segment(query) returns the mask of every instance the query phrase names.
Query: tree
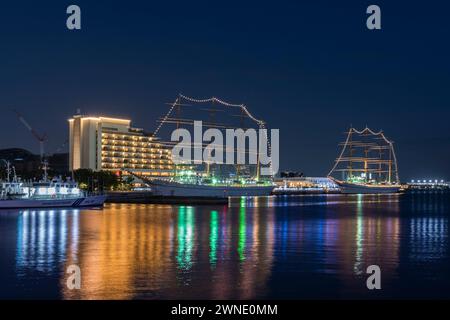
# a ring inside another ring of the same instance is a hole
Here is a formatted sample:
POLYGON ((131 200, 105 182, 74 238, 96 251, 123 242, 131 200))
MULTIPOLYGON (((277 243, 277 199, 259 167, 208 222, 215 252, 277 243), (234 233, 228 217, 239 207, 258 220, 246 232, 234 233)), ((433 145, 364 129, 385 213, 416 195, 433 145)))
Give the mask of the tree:
POLYGON ((74 171, 74 176, 75 180, 80 184, 80 188, 90 191, 97 191, 114 190, 118 188, 120 184, 120 179, 117 175, 110 171, 94 171, 90 169, 79 169, 74 171))

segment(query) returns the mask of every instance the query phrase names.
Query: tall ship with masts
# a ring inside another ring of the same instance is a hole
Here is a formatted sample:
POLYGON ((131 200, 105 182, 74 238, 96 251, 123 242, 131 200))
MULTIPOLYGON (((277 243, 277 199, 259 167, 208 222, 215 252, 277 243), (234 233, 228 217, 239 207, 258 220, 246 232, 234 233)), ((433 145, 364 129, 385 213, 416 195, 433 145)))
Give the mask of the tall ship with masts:
POLYGON ((340 188, 342 194, 377 194, 396 193, 400 191, 401 187, 399 179, 397 161, 392 141, 388 140, 382 131, 376 132, 367 127, 363 130, 359 131, 352 127, 348 131, 346 141, 340 144, 342 148, 340 153, 328 175, 340 188))
MULTIPOLYGON (((166 178, 149 178, 133 174, 149 184, 155 196, 183 197, 224 198, 242 196, 269 196, 275 187, 272 176, 261 176, 260 172, 261 168, 259 151, 258 147, 244 151, 235 149, 226 151, 230 151, 237 156, 238 152, 245 152, 244 158, 250 154, 256 155, 257 164, 235 164, 231 165, 220 161, 213 161, 211 145, 202 141, 201 143, 194 142, 193 153, 198 149, 202 155, 208 155, 200 162, 178 163, 173 176, 166 178)), ((193 128, 198 120, 202 119, 202 127, 218 130, 226 137, 225 130, 230 129, 249 129, 252 123, 257 129, 265 129, 265 123, 261 120, 256 119, 243 104, 233 104, 214 97, 205 99, 196 99, 180 94, 174 102, 169 105, 169 110, 165 116, 159 120, 159 124, 153 135, 160 134, 166 125, 176 129, 193 128), (225 118, 237 120, 238 124, 228 122, 225 118)), ((164 143, 168 148, 173 148, 177 142, 165 141, 164 143)))

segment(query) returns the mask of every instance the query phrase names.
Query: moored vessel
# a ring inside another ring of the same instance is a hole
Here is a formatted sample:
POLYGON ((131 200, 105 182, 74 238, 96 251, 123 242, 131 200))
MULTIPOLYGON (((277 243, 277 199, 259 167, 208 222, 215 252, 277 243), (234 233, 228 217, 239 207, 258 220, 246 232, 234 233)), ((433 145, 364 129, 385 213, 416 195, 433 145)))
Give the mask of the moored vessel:
POLYGON ((355 183, 337 180, 333 179, 334 182, 339 186, 341 193, 346 194, 379 194, 396 193, 400 191, 401 187, 400 185, 389 185, 377 184, 359 183, 355 183))
POLYGON ((153 180, 149 182, 152 187, 154 195, 181 197, 201 197, 222 198, 246 196, 269 196, 274 189, 274 185, 270 184, 232 184, 220 184, 200 183, 196 184, 190 183, 183 183, 175 181, 153 180))
POLYGON ((44 178, 38 182, 23 182, 17 177, 13 168, 10 163, 5 161, 7 169, 7 176, 6 181, 1 182, 0 187, 0 209, 45 208, 82 207, 102 207, 106 199, 106 195, 90 195, 80 189, 75 181, 68 179, 64 181, 60 178, 55 178, 51 180, 47 179, 46 168, 44 178), (12 172, 14 176, 10 179, 12 172))
MULTIPOLYGON (((267 139, 267 131, 265 122, 254 117, 245 105, 229 103, 217 98, 197 99, 180 94, 176 100, 170 104, 170 108, 152 135, 156 136, 164 125, 175 125, 176 130, 182 130, 190 136, 189 129, 193 126, 194 141, 180 143, 172 139, 172 132, 170 141, 162 142, 177 155, 173 159, 176 169, 166 178, 146 176, 133 170, 121 169, 140 179, 149 185, 154 196, 187 198, 224 199, 231 197, 252 196, 269 196, 276 186, 273 182, 272 164, 271 159, 262 164, 260 149, 262 144, 260 135, 267 139), (183 157, 176 153, 181 150, 189 156, 183 157), (204 138, 208 132, 215 135, 209 138, 204 138), (192 150, 194 155, 200 154, 200 157, 191 158, 192 150), (203 126, 208 129, 203 136, 202 130, 203 126), (220 122, 215 116, 220 113, 220 122), (223 137, 226 137, 226 145, 224 145, 223 137), (229 138, 232 142, 228 146, 229 138), (258 135, 256 129, 260 130, 258 135)), ((271 153, 268 141, 265 156, 271 153)))
POLYGON ((382 131, 375 132, 367 127, 360 131, 350 127, 345 142, 341 143, 342 147, 341 153, 327 176, 331 179, 339 186, 341 193, 348 194, 381 194, 396 193, 401 190, 399 179, 396 155, 393 146, 393 142, 387 139, 382 131), (335 178, 336 173, 340 173, 341 178, 335 178))

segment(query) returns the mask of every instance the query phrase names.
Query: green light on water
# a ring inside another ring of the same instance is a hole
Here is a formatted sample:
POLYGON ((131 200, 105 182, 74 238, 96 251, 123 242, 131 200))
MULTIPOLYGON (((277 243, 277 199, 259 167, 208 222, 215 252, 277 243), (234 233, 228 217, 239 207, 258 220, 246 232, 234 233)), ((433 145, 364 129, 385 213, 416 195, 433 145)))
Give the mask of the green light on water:
POLYGON ((239 233, 238 250, 239 258, 241 261, 245 260, 245 254, 246 234, 246 211, 245 206, 241 206, 240 210, 239 219, 239 233))
POLYGON ((210 230, 210 255, 209 253, 210 263, 214 266, 215 266, 217 259, 217 251, 218 231, 218 212, 216 211, 211 211, 210 230))
POLYGON ((187 210, 186 220, 186 224, 187 228, 186 229, 186 260, 185 258, 186 264, 190 267, 192 264, 192 260, 193 242, 194 222, 194 220, 193 207, 188 207, 187 210))
POLYGON ((177 240, 178 244, 177 253, 176 259, 180 268, 185 269, 191 268, 192 264, 193 237, 194 229, 194 222, 193 207, 180 206, 178 213, 178 225, 177 240))
POLYGON ((363 234, 364 230, 363 221, 363 216, 362 203, 363 205, 362 197, 364 197, 360 194, 358 194, 357 209, 357 219, 356 238, 355 236, 356 244, 356 252, 354 270, 356 274, 361 274, 363 273, 362 266, 363 246, 362 241, 363 243, 363 234))
POLYGON ((245 208, 246 204, 246 198, 245 196, 241 196, 240 201, 240 206, 241 208, 245 208))
POLYGON ((184 235, 186 226, 185 225, 185 208, 184 206, 180 206, 178 210, 178 218, 177 239, 177 243, 178 245, 177 250, 177 254, 176 258, 179 266, 181 266, 183 262, 183 255, 185 247, 185 242, 184 235))

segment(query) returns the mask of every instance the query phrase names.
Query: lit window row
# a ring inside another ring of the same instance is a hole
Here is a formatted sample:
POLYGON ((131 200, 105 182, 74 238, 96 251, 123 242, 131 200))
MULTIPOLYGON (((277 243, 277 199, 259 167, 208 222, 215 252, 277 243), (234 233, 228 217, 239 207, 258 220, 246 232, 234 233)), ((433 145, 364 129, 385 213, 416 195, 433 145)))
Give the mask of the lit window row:
POLYGON ((150 144, 148 143, 156 144, 160 145, 161 144, 154 141, 155 140, 147 139, 142 139, 122 138, 115 138, 102 135, 102 141, 109 142, 125 143, 134 144, 132 143, 141 144, 150 144))
POLYGON ((166 149, 157 148, 153 146, 143 147, 124 146, 108 145, 103 144, 102 147, 103 150, 114 151, 120 151, 125 152, 134 151, 151 152, 166 153, 170 153, 170 150, 166 149))
POLYGON ((137 163, 150 164, 154 163, 167 164, 172 164, 171 161, 167 160, 160 160, 162 159, 156 160, 151 160, 149 161, 143 160, 129 159, 131 160, 124 159, 126 160, 121 160, 117 158, 102 158, 102 163, 137 163))
POLYGON ((119 140, 136 141, 153 141, 153 138, 151 137, 144 136, 116 134, 106 133, 102 133, 102 138, 113 139, 119 140))
POLYGON ((135 153, 115 152, 108 152, 102 151, 102 157, 118 158, 133 159, 164 159, 171 160, 169 159, 171 158, 166 155, 156 154, 149 154, 135 153))
POLYGON ((125 168, 138 169, 144 169, 149 170, 147 169, 155 170, 159 169, 160 170, 173 170, 173 166, 161 166, 163 165, 158 166, 150 165, 152 166, 147 165, 137 164, 103 164, 101 169, 121 169, 125 168))
POLYGON ((161 145, 151 143, 143 142, 126 142, 115 140, 111 140, 103 139, 102 141, 102 145, 122 146, 135 147, 152 147, 159 148, 160 146, 161 145))
POLYGON ((162 157, 156 158, 149 158, 129 157, 120 157, 106 156, 102 156, 102 160, 104 161, 106 160, 119 162, 130 161, 138 161, 142 162, 145 161, 150 163, 151 162, 155 162, 159 161, 164 162, 171 163, 173 162, 169 159, 166 159, 162 157))
POLYGON ((175 175, 174 173, 170 172, 161 172, 155 171, 157 172, 140 172, 139 174, 143 176, 171 176, 175 175))

